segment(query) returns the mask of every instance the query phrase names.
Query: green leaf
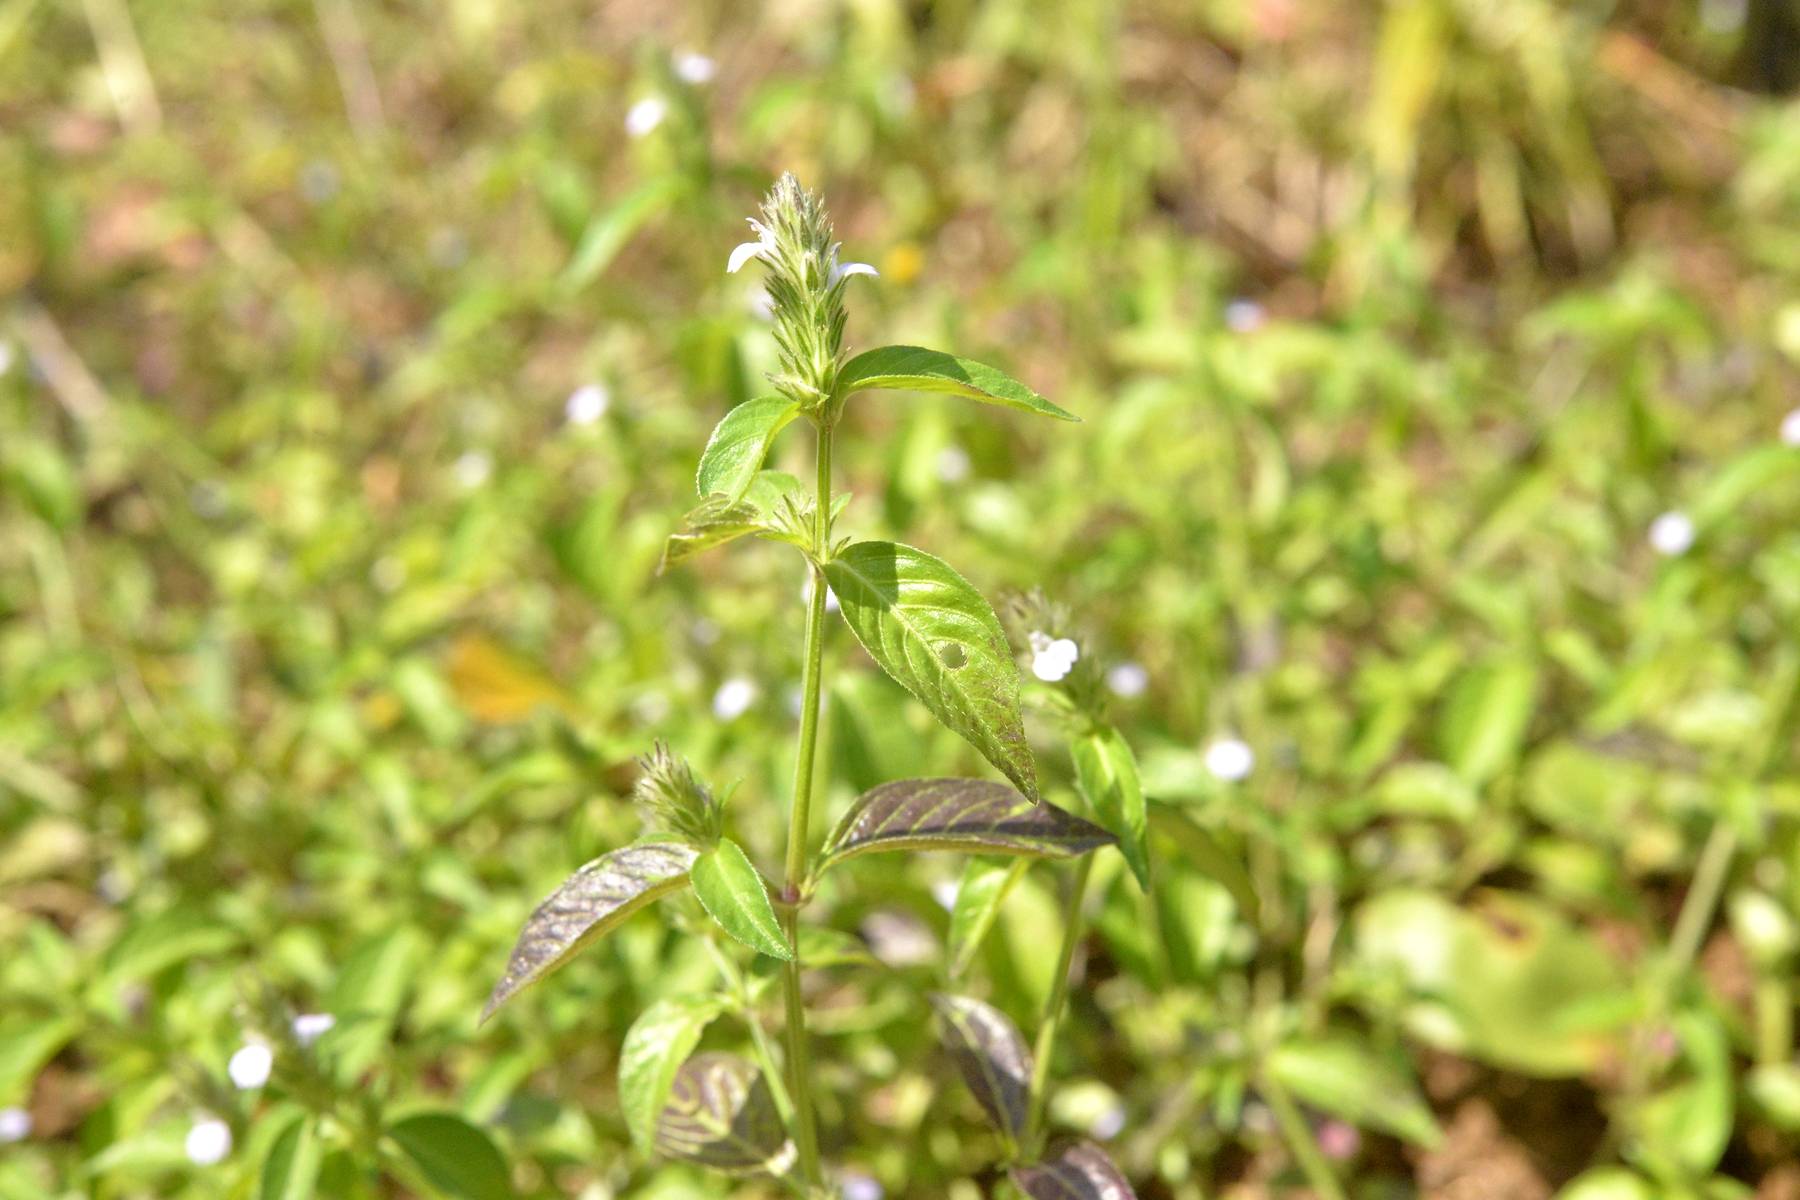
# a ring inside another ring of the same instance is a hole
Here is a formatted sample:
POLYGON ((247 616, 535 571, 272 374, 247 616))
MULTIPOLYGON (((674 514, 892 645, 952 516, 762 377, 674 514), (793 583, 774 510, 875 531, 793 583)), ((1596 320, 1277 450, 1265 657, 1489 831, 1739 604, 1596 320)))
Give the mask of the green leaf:
POLYGON ((714 496, 689 512, 684 519, 683 528, 668 537, 657 569, 659 574, 708 549, 760 531, 765 528, 763 513, 755 506, 745 501, 732 502, 721 496, 714 496))
POLYGON ((387 1133, 435 1189, 454 1200, 511 1200, 514 1194, 506 1161, 488 1135, 455 1114, 426 1112, 404 1118, 389 1127, 387 1133))
POLYGON ((43 1065, 56 1055, 77 1033, 81 1024, 76 1018, 59 1015, 20 1022, 10 1021, 0 1026, 0 1105, 9 1104, 29 1091, 31 1082, 43 1065))
POLYGON ((1015 1143, 1025 1134, 1033 1059, 1025 1040, 1011 1020, 993 1006, 969 997, 935 994, 930 998, 939 1018, 944 1045, 963 1080, 997 1129, 1015 1143))
POLYGON ((1361 1127, 1379 1129, 1428 1148, 1438 1145, 1443 1137, 1411 1074, 1389 1058, 1342 1034, 1286 1041, 1272 1051, 1266 1067, 1275 1079, 1306 1103, 1361 1127))
POLYGON ((1072 422, 1080 420, 1002 371, 981 363, 923 347, 895 345, 869 350, 849 360, 840 373, 837 388, 840 397, 865 389, 911 390, 946 393, 1072 422))
POLYGON ((1179 808, 1168 804, 1151 802, 1147 807, 1150 826, 1174 843, 1187 863, 1220 884, 1229 892, 1245 920, 1254 926, 1259 919, 1260 905, 1253 884, 1239 856, 1231 853, 1209 832, 1198 824, 1179 808))
POLYGON ((902 544, 872 541, 852 544, 825 564, 824 570, 851 630, 878 664, 924 704, 942 723, 968 741, 1034 802, 1039 798, 1034 763, 1024 733, 1019 704, 1020 678, 1002 627, 990 604, 964 579, 940 559, 902 544))
POLYGON ((1730 1048, 1726 1034, 1715 1019, 1700 1010, 1680 1012, 1673 1021, 1691 1077, 1662 1090, 1638 1104, 1630 1117, 1645 1165, 1671 1174, 1702 1178, 1714 1171, 1729 1141, 1734 1124, 1734 1089, 1730 1048))
POLYGON ((951 978, 957 978, 967 969, 991 928, 1007 895, 1030 865, 1030 858, 1017 857, 1009 859, 972 858, 965 867, 957 892, 951 915, 947 951, 949 959, 948 971, 951 978))
POLYGON ((428 950, 420 934, 410 926, 400 926, 362 941, 351 951, 326 999, 325 1009, 340 1019, 334 1042, 334 1066, 340 1079, 357 1077, 386 1051, 407 992, 417 982, 419 962, 428 950))
POLYGON ((1106 1152, 1093 1143, 1082 1141, 1060 1147, 1038 1164, 1011 1167, 1009 1175, 1015 1186, 1031 1200, 1136 1200, 1136 1193, 1106 1152))
POLYGON ((1440 739, 1448 762, 1463 778, 1474 784, 1486 783, 1507 768, 1517 757, 1533 712, 1538 681, 1538 668, 1526 659, 1503 658, 1477 666, 1458 679, 1451 692, 1440 721, 1440 739))
POLYGON ((1146 804, 1135 756, 1120 732, 1108 725, 1075 740, 1071 748, 1079 789, 1104 825, 1116 836, 1121 851, 1141 887, 1149 889, 1149 869, 1146 804))
POLYGON ((723 996, 709 995, 675 995, 657 1002, 641 1013, 625 1036, 617 1072, 621 1106, 634 1143, 646 1152, 654 1139, 658 1119, 668 1099, 678 1068, 692 1053, 707 1025, 725 1010, 727 1003, 723 996))
POLYGON ((571 292, 580 290, 602 274, 639 228, 673 201, 684 186, 683 176, 663 175, 645 182, 603 212, 597 214, 584 230, 568 264, 559 279, 560 286, 571 292))
POLYGON ((784 960, 792 960, 793 954, 769 900, 763 878, 739 846, 728 838, 722 838, 713 849, 700 855, 691 868, 690 879, 696 895, 705 909, 722 928, 735 939, 760 953, 784 960))
POLYGON ((215 956, 235 946, 239 939, 238 932, 209 913, 190 907, 175 907, 136 922, 111 946, 105 958, 103 978, 109 986, 151 976, 176 963, 203 956, 215 956))
POLYGON ((799 414, 799 403, 785 396, 773 395, 747 401, 731 409, 715 428, 702 454, 696 478, 697 492, 703 497, 722 495, 727 502, 735 502, 744 496, 759 470, 776 434, 799 414))
POLYGON ((258 1189, 259 1200, 307 1200, 314 1195, 324 1153, 313 1119, 305 1114, 296 1114, 277 1136, 264 1161, 258 1189))
POLYGON ((527 920, 503 974, 482 1012, 484 1022, 508 999, 567 962, 579 950, 613 928, 637 910, 684 885, 698 851, 681 843, 642 843, 610 852, 584 866, 538 906, 527 920))
POLYGON ((1047 803, 1035 804, 1013 789, 995 781, 971 779, 898 780, 872 788, 851 805, 827 839, 822 851, 820 870, 868 852, 930 850, 1061 858, 1076 857, 1113 841, 1107 831, 1047 803))
POLYGON ((664 1155, 734 1174, 761 1172, 779 1176, 787 1173, 795 1159, 794 1146, 785 1133, 766 1081, 752 1064, 734 1055, 710 1053, 689 1058, 679 1069, 657 1128, 655 1145, 664 1155))

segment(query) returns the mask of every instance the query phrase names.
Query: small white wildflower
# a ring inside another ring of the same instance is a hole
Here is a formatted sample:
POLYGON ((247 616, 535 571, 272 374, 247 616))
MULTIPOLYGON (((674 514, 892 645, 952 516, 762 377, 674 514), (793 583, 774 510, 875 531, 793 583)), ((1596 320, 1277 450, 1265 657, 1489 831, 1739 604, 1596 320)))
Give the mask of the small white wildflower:
POLYGON ((1649 529, 1648 539, 1655 552, 1666 557, 1680 556, 1692 547, 1696 536, 1696 530, 1692 520, 1685 512, 1671 511, 1662 514, 1653 521, 1649 529))
POLYGON ((868 1175, 858 1172, 847 1172, 843 1175, 840 1192, 841 1200, 884 1200, 885 1192, 879 1181, 868 1175))
POLYGON ((833 244, 829 252, 829 263, 828 286, 837 284, 841 279, 859 275, 876 277, 880 274, 871 264, 860 262, 840 263, 838 259, 838 245, 833 244))
POLYGON ((565 416, 568 424, 584 426, 594 424, 607 413, 610 403, 610 392, 602 383, 587 383, 574 390, 569 396, 565 404, 565 416))
POLYGON ((309 1045, 334 1027, 336 1022, 335 1016, 329 1013, 310 1013, 298 1015, 294 1018, 291 1025, 292 1032, 302 1045, 309 1045))
POLYGON ((636 101, 628 110, 624 123, 627 134, 633 138, 642 138, 652 132, 661 124, 668 114, 668 102, 659 96, 649 96, 636 101))
POLYGON ((5 376, 11 369, 15 361, 15 351, 12 344, 8 341, 0 340, 0 377, 5 376))
POLYGON ((1225 307, 1224 318, 1228 329, 1235 333, 1243 334, 1253 332, 1262 327, 1266 320, 1266 312, 1260 303, 1244 298, 1231 300, 1225 307))
POLYGON ((16 1143, 23 1140, 30 1135, 33 1125, 31 1114, 21 1107, 0 1108, 0 1144, 16 1143))
POLYGON ((954 484, 964 481, 970 475, 971 463, 970 457, 963 447, 952 445, 942 449, 936 457, 936 472, 941 482, 954 484))
POLYGON ((726 270, 728 274, 734 274, 755 257, 766 260, 775 252, 775 238, 772 230, 758 221, 752 219, 748 222, 758 235, 755 241, 742 243, 735 247, 729 256, 726 270))
POLYGON ((460 455, 454 464, 453 471, 458 484, 466 490, 474 490, 484 484, 491 477, 492 467, 492 459, 483 451, 471 450, 460 455))
POLYGON ((265 1085, 271 1076, 273 1061, 273 1052, 267 1044, 259 1042, 250 1042, 239 1048, 230 1058, 227 1069, 229 1077, 237 1088, 247 1090, 259 1088, 265 1085))
POLYGON ((678 78, 691 85, 703 85, 711 81, 716 73, 716 63, 711 57, 697 52, 683 51, 673 55, 673 68, 678 78))
POLYGON ((1089 1129, 1090 1135, 1100 1141, 1109 1141, 1125 1127, 1126 1115, 1123 1105, 1114 1103, 1099 1113, 1093 1120, 1089 1129))
POLYGON ((1204 763, 1206 768, 1215 778, 1227 782, 1237 782, 1247 777, 1255 766, 1255 755, 1250 745, 1235 737, 1223 737, 1213 741, 1204 751, 1204 763))
POLYGON ((190 1161, 199 1166, 211 1166, 223 1161, 231 1151, 233 1142, 231 1130, 224 1121, 214 1118, 206 1118, 193 1125, 185 1138, 185 1152, 190 1161))
POLYGON ((930 888, 934 900, 945 910, 953 910, 960 890, 960 880, 946 878, 934 882, 930 888))
POLYGON ((1780 429, 1780 436, 1782 441, 1789 446, 1800 447, 1800 408, 1796 408, 1788 413, 1781 422, 1780 429))
POLYGON ((1072 670, 1079 657, 1079 648, 1072 639, 1060 638, 1049 642, 1034 652, 1032 665, 1033 675, 1046 682, 1057 682, 1065 678, 1072 670))
POLYGON ((758 689, 751 680, 740 677, 733 677, 723 682, 715 692, 712 702, 714 716, 723 721, 735 720, 749 710, 758 695, 758 689))
POLYGON ((1106 681, 1109 688, 1116 695, 1127 698, 1137 697, 1146 691, 1149 683, 1148 671, 1140 664, 1134 661, 1127 661, 1116 665, 1109 669, 1106 675, 1106 681))

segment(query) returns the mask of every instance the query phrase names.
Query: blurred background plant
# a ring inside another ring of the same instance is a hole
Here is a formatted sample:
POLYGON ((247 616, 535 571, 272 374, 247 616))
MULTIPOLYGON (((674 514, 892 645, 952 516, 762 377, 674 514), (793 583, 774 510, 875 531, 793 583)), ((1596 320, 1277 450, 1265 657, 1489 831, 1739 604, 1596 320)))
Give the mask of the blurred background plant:
MULTIPOLYGON (((1138 751, 1151 808, 1154 921, 1118 855, 1100 856, 1048 1126, 1104 1138, 1147 1198, 1302 1194, 1626 1198, 1800 1195, 1794 972, 1800 893, 1800 125, 1800 20, 1789 0, 1426 0, 1348 7, 1295 0, 602 4, 0 1, 0 1179, 0 1197, 232 1197, 297 1178, 325 1196, 716 1196, 690 1168, 636 1158, 612 1088, 619 1035, 643 1006, 712 980, 704 949, 634 921, 478 1039, 471 1019, 528 908, 576 864, 631 837, 632 758, 661 736, 725 784, 751 857, 774 863, 800 662, 788 620, 803 574, 771 546, 653 578, 706 432, 774 363, 763 294, 720 268, 755 198, 782 168, 830 193, 841 236, 878 267, 848 341, 943 344, 1007 368, 1086 421, 1049 431, 928 396, 858 410, 839 470, 863 528, 933 547, 984 583, 1042 587, 1080 653, 1072 665, 1138 751)), ((950 930, 956 862, 875 866, 820 902, 887 972, 814 972, 823 1122, 859 1149, 849 1194, 975 1198, 996 1188, 991 1140, 912 1007, 950 930)), ((885 779, 981 771, 977 759, 835 635, 821 822, 885 779)), ((1056 876, 1020 877, 968 970, 990 1002, 1028 1026, 1049 992, 1056 876)), ((1032 731, 1052 802, 1078 781, 1053 710, 1032 731)))

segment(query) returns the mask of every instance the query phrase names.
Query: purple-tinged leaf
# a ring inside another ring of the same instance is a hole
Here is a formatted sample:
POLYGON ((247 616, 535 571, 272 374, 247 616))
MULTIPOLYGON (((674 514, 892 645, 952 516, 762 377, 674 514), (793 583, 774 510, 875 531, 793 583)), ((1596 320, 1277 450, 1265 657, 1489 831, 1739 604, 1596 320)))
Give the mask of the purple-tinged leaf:
POLYGON ((1012 1182, 1031 1200, 1137 1200, 1135 1191, 1104 1150, 1090 1142, 1081 1141, 1057 1147, 1051 1155, 1037 1164, 1015 1167, 1009 1172, 1012 1182))
POLYGON ((665 1155, 733 1174, 762 1173, 779 1176, 788 1172, 795 1159, 795 1150, 784 1129, 767 1084, 754 1065, 732 1054, 704 1053, 691 1058, 679 1068, 656 1131, 655 1145, 665 1155))
POLYGON ((861 854, 881 851, 932 850, 1058 858, 1075 857, 1112 842, 1112 834, 1047 803, 1035 803, 1010 787, 994 781, 949 778, 895 781, 875 787, 854 802, 826 841, 821 862, 822 868, 861 854))
POLYGON ((1017 1027, 1002 1012, 981 1001, 966 997, 938 994, 931 999, 942 1025, 942 1040, 964 1081, 996 1127, 1015 1142, 1023 1136, 1027 1120, 1030 1081, 1033 1065, 1032 1055, 1017 1027))

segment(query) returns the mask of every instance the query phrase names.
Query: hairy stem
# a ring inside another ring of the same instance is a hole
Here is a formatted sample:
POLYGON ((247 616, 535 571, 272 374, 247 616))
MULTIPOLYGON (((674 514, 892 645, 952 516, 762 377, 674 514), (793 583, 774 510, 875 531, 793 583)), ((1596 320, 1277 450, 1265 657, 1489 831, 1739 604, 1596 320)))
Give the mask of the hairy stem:
POLYGON ((1025 1140, 1027 1152, 1034 1157, 1041 1153, 1050 1066, 1060 1025, 1066 1009, 1066 1000, 1074 952, 1082 934, 1083 908, 1094 857, 1091 853, 1081 858, 1076 867, 1065 909, 1063 939, 1048 1001, 1036 1035, 1030 1091, 1030 1102, 1025 1140))
MULTIPOLYGON (((786 1047, 790 1094, 794 1109, 793 1129, 803 1178, 812 1187, 822 1183, 801 983, 802 975, 798 936, 798 908, 807 871, 808 836, 820 705, 826 585, 821 569, 815 564, 813 570, 805 638, 803 693, 800 736, 786 859, 786 874, 782 920, 794 956, 786 965, 783 976, 786 1017, 786 1047)), ((817 484, 814 559, 821 559, 825 553, 831 500, 831 427, 821 421, 817 436, 817 484)))
POLYGON ((1315 1140, 1311 1128, 1285 1087, 1265 1069, 1258 1075, 1258 1088, 1267 1102, 1290 1150, 1308 1181, 1321 1200, 1345 1200, 1346 1194, 1315 1140))

